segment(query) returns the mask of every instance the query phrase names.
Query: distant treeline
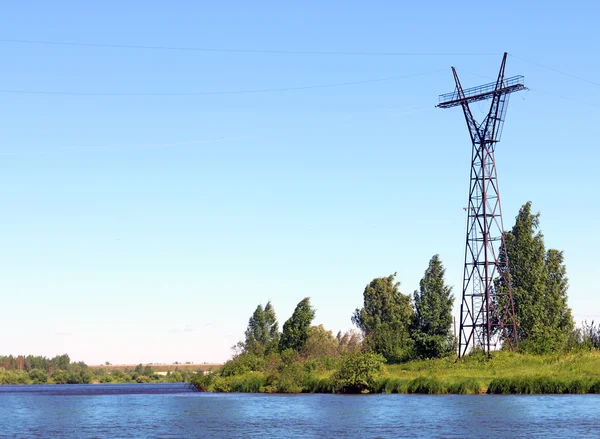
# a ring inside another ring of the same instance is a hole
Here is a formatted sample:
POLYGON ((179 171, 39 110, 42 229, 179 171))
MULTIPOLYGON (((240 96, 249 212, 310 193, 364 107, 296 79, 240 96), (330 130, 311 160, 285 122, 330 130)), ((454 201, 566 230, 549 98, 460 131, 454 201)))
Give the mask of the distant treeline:
POLYGON ((0 356, 0 384, 81 384, 104 383, 141 383, 164 382, 184 382, 190 380, 197 371, 178 370, 162 375, 156 374, 151 366, 139 364, 135 368, 111 371, 103 367, 91 369, 83 362, 72 362, 67 354, 50 358, 39 356, 0 356))
POLYGON ((0 366, 6 370, 22 370, 29 372, 34 369, 40 369, 49 372, 59 369, 69 371, 72 367, 81 368, 87 368, 88 366, 83 362, 72 363, 68 354, 64 354, 62 355, 58 355, 52 358, 48 358, 43 356, 35 356, 31 355, 23 356, 15 356, 11 355, 7 356, 0 356, 0 366))

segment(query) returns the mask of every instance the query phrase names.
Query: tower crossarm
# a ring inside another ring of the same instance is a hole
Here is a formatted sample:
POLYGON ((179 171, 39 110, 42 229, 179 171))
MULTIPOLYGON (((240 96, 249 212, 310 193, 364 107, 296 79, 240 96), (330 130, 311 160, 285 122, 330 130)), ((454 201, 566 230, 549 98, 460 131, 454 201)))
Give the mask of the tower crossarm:
POLYGON ((462 90, 462 94, 457 90, 451 93, 443 94, 439 96, 439 104, 435 107, 442 108, 448 108, 479 101, 490 99, 496 94, 507 94, 527 89, 524 84, 524 78, 521 74, 503 80, 502 86, 498 89, 496 88, 497 84, 496 82, 486 84, 462 90))

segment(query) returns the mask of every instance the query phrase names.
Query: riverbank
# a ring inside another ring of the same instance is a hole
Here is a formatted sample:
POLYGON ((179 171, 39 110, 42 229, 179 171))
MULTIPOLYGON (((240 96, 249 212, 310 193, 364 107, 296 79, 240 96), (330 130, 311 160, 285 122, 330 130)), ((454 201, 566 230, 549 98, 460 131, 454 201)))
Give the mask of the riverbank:
MULTIPOLYGON (((409 393, 432 394, 565 394, 600 393, 600 351, 580 351, 575 353, 548 355, 529 355, 506 352, 497 352, 489 359, 483 355, 468 356, 460 360, 446 359, 415 361, 387 366, 361 389, 361 393, 409 393)), ((298 363, 295 376, 288 376, 287 380, 296 382, 278 386, 272 385, 274 373, 266 371, 254 371, 223 377, 219 372, 206 376, 194 376, 191 381, 197 390, 213 392, 310 393, 353 393, 340 388, 335 367, 330 370, 318 369, 311 370, 298 363)), ((286 370, 279 372, 279 383, 286 370)))

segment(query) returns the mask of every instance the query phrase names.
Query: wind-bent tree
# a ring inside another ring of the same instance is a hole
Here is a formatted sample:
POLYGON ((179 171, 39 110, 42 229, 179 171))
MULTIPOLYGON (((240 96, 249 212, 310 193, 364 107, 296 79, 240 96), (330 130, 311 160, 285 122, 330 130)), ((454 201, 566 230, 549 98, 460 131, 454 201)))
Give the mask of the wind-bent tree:
POLYGON ((277 350, 279 335, 278 324, 273 306, 269 300, 264 308, 259 304, 250 319, 245 334, 244 351, 258 356, 262 356, 268 354, 277 350))
POLYGON ((397 362, 407 359, 410 349, 409 327, 411 323, 413 314, 410 296, 402 294, 399 290, 400 283, 395 281, 396 273, 387 277, 374 279, 365 288, 363 295, 364 303, 362 309, 356 309, 352 317, 352 321, 363 333, 365 346, 369 349, 384 356, 388 362, 397 362))
POLYGON ((310 298, 307 297, 298 303, 291 317, 284 323, 279 345, 279 350, 283 351, 287 349, 292 349, 299 353, 303 349, 309 337, 309 332, 311 324, 315 316, 315 311, 310 302, 310 298))
MULTIPOLYGON (((508 268, 512 284, 518 336, 521 347, 528 351, 541 353, 555 351, 564 348, 574 328, 574 323, 567 299, 568 282, 562 252, 552 249, 546 251, 543 234, 539 230, 539 213, 535 214, 531 213, 531 202, 527 202, 521 208, 511 231, 505 233, 505 248, 501 249, 500 255, 501 261, 505 261, 508 255, 508 268)), ((498 288, 507 289, 501 277, 497 282, 498 288)), ((499 303, 499 310, 503 310, 503 304, 499 303)))
POLYGON ((434 255, 430 261, 427 269, 420 283, 420 290, 414 292, 414 303, 415 311, 411 334, 414 344, 415 355, 420 358, 438 358, 450 355, 455 351, 455 341, 451 330, 452 320, 452 310, 454 299, 450 287, 446 285, 444 280, 445 270, 438 255, 434 255))

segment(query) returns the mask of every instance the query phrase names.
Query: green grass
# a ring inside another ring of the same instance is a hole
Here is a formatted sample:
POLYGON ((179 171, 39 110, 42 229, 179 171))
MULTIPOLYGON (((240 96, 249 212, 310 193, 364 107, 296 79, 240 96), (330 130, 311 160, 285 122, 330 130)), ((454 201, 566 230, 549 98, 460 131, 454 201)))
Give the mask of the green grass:
POLYGON ((402 364, 387 366, 388 379, 401 379, 411 381, 407 393, 454 393, 458 394, 491 393, 529 394, 534 393, 597 393, 600 389, 600 351, 590 351, 567 354, 543 355, 531 355, 506 352, 495 352, 490 359, 483 355, 468 356, 460 360, 446 359, 415 361, 402 364))
MULTIPOLYGON (((384 373, 369 390, 374 393, 453 394, 565 394, 600 393, 600 351, 581 351, 576 353, 539 356, 506 352, 498 352, 493 354, 491 359, 484 355, 472 355, 459 360, 449 359, 425 360, 386 366, 384 373)), ((321 373, 313 372, 307 374, 297 388, 283 390, 267 384, 266 376, 261 372, 253 372, 231 377, 214 377, 204 389, 208 391, 232 392, 275 392, 279 391, 317 393, 336 393, 332 377, 333 370, 321 373)))

